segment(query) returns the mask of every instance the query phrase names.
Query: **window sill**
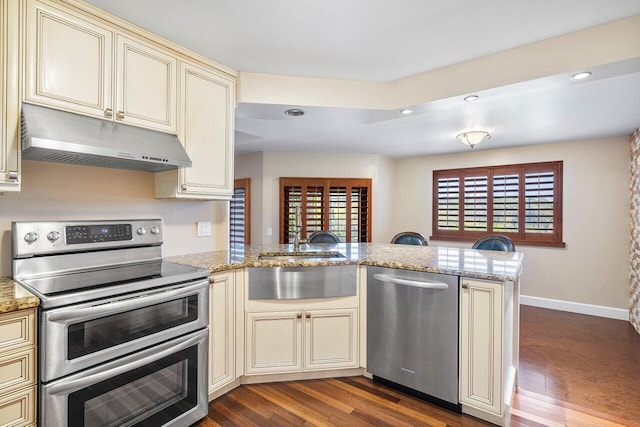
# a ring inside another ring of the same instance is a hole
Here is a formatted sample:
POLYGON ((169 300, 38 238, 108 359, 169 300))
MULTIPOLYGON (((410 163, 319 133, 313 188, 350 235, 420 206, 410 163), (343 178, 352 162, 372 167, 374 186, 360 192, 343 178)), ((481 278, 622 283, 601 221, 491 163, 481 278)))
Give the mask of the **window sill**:
MULTIPOLYGON (((548 242, 528 241, 512 240, 513 244, 516 245, 516 251, 518 246, 530 246, 543 247, 562 248, 566 248, 566 242, 548 242)), ((462 242, 466 242, 473 243, 478 239, 474 238, 459 238, 447 236, 442 237, 438 236, 430 236, 429 239, 431 241, 443 241, 462 242)))

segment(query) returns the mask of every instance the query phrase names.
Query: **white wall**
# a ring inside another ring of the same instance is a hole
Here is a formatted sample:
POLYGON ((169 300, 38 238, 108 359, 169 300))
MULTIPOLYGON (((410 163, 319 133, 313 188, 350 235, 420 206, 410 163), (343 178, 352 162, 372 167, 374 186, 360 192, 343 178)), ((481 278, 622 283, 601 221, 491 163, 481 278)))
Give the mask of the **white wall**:
MULTIPOLYGON (((630 166, 629 137, 561 143, 491 151, 470 151, 464 154, 407 159, 397 161, 396 192, 394 219, 399 228, 419 231, 430 237, 432 221, 432 170, 532 162, 564 160, 563 238, 567 247, 562 249, 519 245, 517 249, 525 254, 521 291, 523 295, 577 302, 624 309, 628 309, 629 279, 628 257, 630 241, 629 198, 630 166)), ((432 245, 469 247, 471 245, 433 240, 432 245)))
POLYGON ((372 226, 373 242, 388 242, 393 235, 390 229, 389 206, 393 198, 394 169, 392 160, 379 155, 373 155, 277 152, 262 152, 262 194, 259 195, 258 185, 254 185, 254 176, 259 169, 257 154, 236 157, 236 178, 252 177, 251 219, 252 225, 252 243, 259 244, 279 243, 279 177, 323 177, 346 178, 372 178, 372 199, 373 211, 372 226), (272 228, 272 236, 267 235, 267 228, 272 228), (255 231, 259 223, 262 229, 255 231), (261 204, 261 209, 257 208, 261 204))
POLYGON ((179 201, 154 199, 154 178, 152 173, 23 160, 22 165, 22 191, 16 194, 6 193, 0 197, 0 276, 11 276, 11 221, 85 219, 111 219, 162 218, 164 223, 163 238, 163 255, 167 256, 215 250, 226 249, 228 240, 228 202, 179 201), (196 237, 196 221, 212 221, 212 237, 196 237))

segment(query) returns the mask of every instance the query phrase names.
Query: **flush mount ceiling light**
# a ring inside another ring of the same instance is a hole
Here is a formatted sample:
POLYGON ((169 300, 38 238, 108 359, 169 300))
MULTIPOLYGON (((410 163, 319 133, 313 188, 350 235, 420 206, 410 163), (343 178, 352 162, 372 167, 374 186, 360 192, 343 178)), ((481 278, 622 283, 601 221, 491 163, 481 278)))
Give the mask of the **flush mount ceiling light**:
POLYGON ((293 108, 292 109, 288 109, 284 111, 284 114, 288 116, 296 117, 303 116, 305 113, 305 111, 301 109, 293 108))
POLYGON ((473 149, 475 145, 480 144, 478 143, 482 142, 485 138, 490 140, 491 136, 487 131, 471 131, 463 133, 457 135, 457 139, 464 144, 468 146, 473 149))
POLYGON ((589 72, 580 72, 571 76, 571 79, 574 80, 581 80, 589 77, 593 73, 589 72))
POLYGON ((405 109, 400 110, 400 113, 404 115, 408 115, 413 113, 413 110, 409 108, 405 108, 405 109))
POLYGON ((462 99, 467 102, 471 102, 475 101, 479 99, 479 96, 477 95, 469 95, 462 99))

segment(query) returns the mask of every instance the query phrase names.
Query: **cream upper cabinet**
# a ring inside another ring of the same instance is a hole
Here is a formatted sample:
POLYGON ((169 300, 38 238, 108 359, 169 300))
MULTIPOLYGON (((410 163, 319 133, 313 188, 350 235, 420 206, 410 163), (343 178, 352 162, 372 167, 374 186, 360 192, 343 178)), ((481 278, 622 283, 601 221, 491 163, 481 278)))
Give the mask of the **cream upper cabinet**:
POLYGON ((471 414, 500 425, 507 425, 509 416, 508 410, 515 379, 515 367, 513 363, 512 337, 513 331, 510 326, 513 322, 513 307, 512 300, 513 284, 462 278, 460 299, 460 401, 463 406, 463 412, 471 414))
POLYGON ((210 331, 209 344, 209 393, 212 393, 235 380, 235 290, 235 272, 232 270, 227 272, 217 273, 210 276, 209 303, 209 327, 210 331))
POLYGON ((234 123, 235 79, 223 73, 219 73, 185 62, 180 62, 179 138, 193 163, 192 167, 171 171, 156 173, 156 197, 163 198, 169 197, 211 199, 230 199, 233 193, 233 135, 234 123))
POLYGON ((121 35, 116 35, 116 107, 114 111, 114 117, 116 121, 172 133, 177 133, 176 115, 177 58, 161 51, 147 44, 121 35))
POLYGON ((60 8, 55 4, 37 0, 27 0, 26 33, 25 100, 87 115, 112 118, 113 49, 114 32, 88 17, 60 8))
POLYGON ((20 121, 19 108, 20 68, 19 63, 19 2, 8 0, 0 0, 0 192, 20 190, 20 160, 19 125, 20 121))
POLYGON ((177 57, 142 40, 123 35, 88 15, 78 13, 43 0, 27 0, 25 100, 86 115, 110 119, 138 126, 173 133, 177 133, 177 57))

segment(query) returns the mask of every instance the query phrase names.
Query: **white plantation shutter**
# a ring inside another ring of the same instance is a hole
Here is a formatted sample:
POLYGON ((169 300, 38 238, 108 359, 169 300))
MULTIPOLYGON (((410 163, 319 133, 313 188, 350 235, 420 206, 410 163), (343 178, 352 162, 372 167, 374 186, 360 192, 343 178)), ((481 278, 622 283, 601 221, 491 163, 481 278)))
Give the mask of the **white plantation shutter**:
POLYGON ((250 179, 236 179, 234 185, 234 192, 230 202, 229 223, 229 243, 233 252, 233 247, 239 245, 250 244, 250 179))

